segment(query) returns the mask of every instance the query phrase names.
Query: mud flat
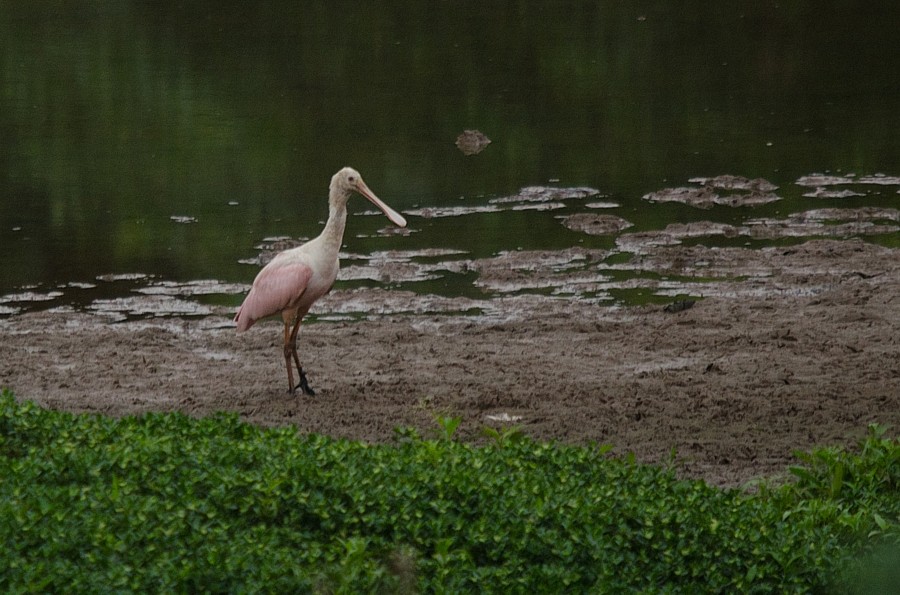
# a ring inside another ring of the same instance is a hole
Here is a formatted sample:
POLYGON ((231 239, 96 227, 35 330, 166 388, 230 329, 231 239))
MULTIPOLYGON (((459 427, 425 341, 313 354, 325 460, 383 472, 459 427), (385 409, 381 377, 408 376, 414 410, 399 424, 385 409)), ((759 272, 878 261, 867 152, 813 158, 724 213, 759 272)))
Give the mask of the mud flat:
MULTIPOLYGON (((620 266, 653 274, 642 281, 663 295, 689 291, 699 299, 693 308, 670 314, 659 305, 621 307, 571 294, 501 292, 485 299, 451 298, 398 290, 357 288, 335 291, 318 305, 318 317, 301 330, 303 360, 316 397, 293 397, 286 394, 278 321, 264 321, 240 337, 234 332, 228 307, 209 306, 203 316, 130 318, 63 307, 0 318, 0 385, 50 408, 121 415, 174 410, 198 416, 221 410, 235 411, 251 423, 297 426, 299 430, 372 441, 393 441, 395 427, 414 426, 426 435, 435 428, 434 414, 462 416, 460 438, 478 440, 481 427, 515 424, 535 438, 573 443, 604 442, 647 461, 665 461, 674 447, 684 473, 727 486, 785 471, 794 450, 825 444, 851 444, 871 421, 900 427, 900 251, 853 239, 826 239, 767 249, 712 248, 671 243, 633 254, 630 261, 609 266, 601 252, 512 253, 466 263, 488 286, 543 287, 576 282, 613 283, 607 275, 620 266), (701 285, 682 285, 696 278, 705 280, 701 285)), ((141 309, 136 296, 123 306, 129 311, 141 309)), ((177 297, 144 295, 154 304, 177 297)))

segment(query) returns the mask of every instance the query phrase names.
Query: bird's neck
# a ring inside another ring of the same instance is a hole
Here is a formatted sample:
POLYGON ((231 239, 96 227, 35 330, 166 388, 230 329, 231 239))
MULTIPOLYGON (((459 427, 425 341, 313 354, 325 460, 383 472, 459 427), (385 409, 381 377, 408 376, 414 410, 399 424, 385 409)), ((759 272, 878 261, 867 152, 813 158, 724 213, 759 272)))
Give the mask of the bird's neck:
POLYGON ((324 229, 320 235, 328 248, 329 249, 339 253, 346 224, 347 212, 346 204, 337 204, 333 201, 329 201, 329 216, 324 229))

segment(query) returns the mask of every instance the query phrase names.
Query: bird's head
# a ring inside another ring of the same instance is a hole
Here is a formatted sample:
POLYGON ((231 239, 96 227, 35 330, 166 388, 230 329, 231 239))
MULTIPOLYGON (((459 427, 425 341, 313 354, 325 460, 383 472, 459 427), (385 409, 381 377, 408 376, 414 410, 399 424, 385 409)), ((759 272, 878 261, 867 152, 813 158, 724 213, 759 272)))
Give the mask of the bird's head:
POLYGON ((330 189, 332 198, 346 202, 352 192, 357 192, 374 204, 396 225, 400 227, 406 227, 407 223, 405 218, 382 201, 370 190, 363 180, 358 171, 350 167, 344 167, 332 177, 330 189))

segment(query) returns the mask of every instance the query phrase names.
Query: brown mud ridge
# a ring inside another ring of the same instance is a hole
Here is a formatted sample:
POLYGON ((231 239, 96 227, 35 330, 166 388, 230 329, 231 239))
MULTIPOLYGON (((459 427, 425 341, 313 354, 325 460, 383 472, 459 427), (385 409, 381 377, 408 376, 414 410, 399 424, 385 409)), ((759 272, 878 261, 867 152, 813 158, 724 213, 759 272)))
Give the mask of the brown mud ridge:
MULTIPOLYGON (((302 431, 370 441, 392 441, 396 427, 413 426, 427 436, 436 429, 435 414, 463 417, 459 437, 476 441, 483 426, 517 425, 533 438, 571 443, 605 442, 648 462, 666 461, 675 448, 683 473, 723 485, 736 485, 756 477, 784 474, 795 450, 834 444, 853 444, 873 422, 900 427, 900 252, 856 239, 829 239, 762 249, 685 246, 676 241, 649 242, 653 250, 635 250, 629 262, 608 266, 600 250, 499 254, 496 258, 456 263, 478 272, 485 286, 541 287, 600 284, 616 266, 653 273, 641 282, 664 294, 670 282, 673 299, 684 288, 666 279, 702 279, 695 306, 670 314, 662 306, 618 307, 569 293, 504 294, 482 301, 380 289, 338 290, 317 305, 318 319, 301 330, 303 361, 316 397, 287 395, 278 321, 266 321, 238 337, 227 309, 210 306, 206 316, 187 319, 164 317, 122 322, 103 314, 61 308, 0 318, 0 386, 11 388, 17 397, 62 410, 120 415, 172 410, 200 416, 221 410, 238 412, 246 421, 268 425, 294 424, 302 431)), ((178 295, 147 295, 149 301, 179 300, 178 295)))

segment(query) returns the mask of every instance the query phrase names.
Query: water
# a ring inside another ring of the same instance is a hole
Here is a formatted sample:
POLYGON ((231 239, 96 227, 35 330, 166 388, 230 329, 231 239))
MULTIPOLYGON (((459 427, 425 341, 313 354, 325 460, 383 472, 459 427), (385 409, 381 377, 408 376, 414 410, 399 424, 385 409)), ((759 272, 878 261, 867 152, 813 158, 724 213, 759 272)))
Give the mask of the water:
MULTIPOLYGON (((795 181, 814 173, 900 176, 900 5, 696 2, 685 5, 599 2, 295 3, 250 4, 195 1, 178 6, 124 1, 57 3, 0 2, 0 297, 0 314, 67 304, 86 309, 171 283, 213 280, 222 286, 187 302, 240 303, 240 289, 255 276, 259 246, 272 237, 308 238, 317 234, 326 215, 327 180, 342 165, 356 166, 376 193, 398 211, 465 206, 474 212, 456 217, 410 217, 410 235, 379 232, 389 224, 382 216, 351 216, 345 241, 349 255, 441 248, 476 259, 515 249, 615 248, 613 236, 592 236, 565 228, 557 217, 586 211, 584 199, 564 200, 560 210, 483 210, 491 201, 532 185, 595 188, 601 195, 587 201, 619 204, 605 211, 634 223, 633 231, 662 229, 669 223, 708 220, 737 225, 748 218, 777 217, 808 209, 844 206, 898 207, 898 185, 852 185, 863 197, 815 198, 795 181), (688 184, 689 178, 724 174, 766 178, 784 200, 750 210, 718 206, 710 210, 643 200, 645 194, 688 184), (483 131, 493 142, 479 155, 465 156, 453 145, 457 135, 469 127, 483 131)), ((444 271, 435 277, 392 285, 444 295, 482 295, 471 271, 444 271)), ((346 287, 383 283, 366 277, 346 280, 346 287)), ((896 233, 884 233, 872 240, 900 246, 896 233)), ((367 201, 355 198, 350 212, 369 212, 367 201)), ((346 263, 363 267, 367 257, 346 263)))

